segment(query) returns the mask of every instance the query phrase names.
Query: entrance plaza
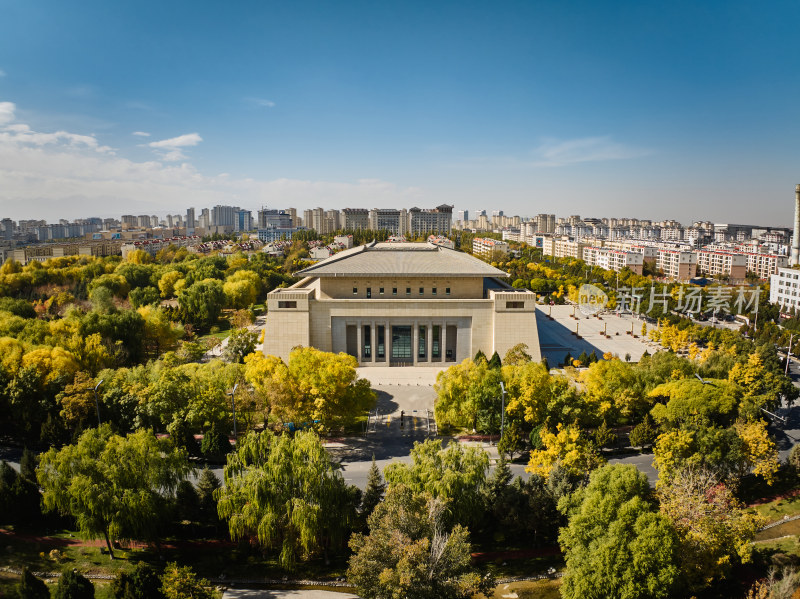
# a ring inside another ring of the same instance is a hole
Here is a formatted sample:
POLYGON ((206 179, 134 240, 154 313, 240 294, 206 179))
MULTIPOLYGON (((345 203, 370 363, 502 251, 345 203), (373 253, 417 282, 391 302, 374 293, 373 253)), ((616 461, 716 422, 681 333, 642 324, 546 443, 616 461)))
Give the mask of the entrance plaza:
MULTIPOLYGON (((658 350, 659 346, 641 337, 641 333, 643 321, 629 315, 619 316, 612 313, 602 313, 599 318, 583 315, 580 310, 570 305, 539 306, 537 318, 540 346, 542 355, 547 358, 550 367, 556 367, 562 363, 568 351, 574 359, 584 351, 587 355, 594 351, 599 358, 606 352, 610 352, 624 360, 628 353, 632 362, 638 361, 646 350, 651 354, 658 350), (576 329, 581 339, 574 334, 576 329), (547 317, 548 313, 552 316, 552 320, 547 317), (572 318, 573 311, 577 319, 572 318), (629 334, 632 330, 635 337, 629 334)), ((647 324, 648 330, 656 325, 647 324)))
POLYGON ((380 243, 373 242, 337 254, 297 273, 303 279, 291 287, 273 290, 269 295, 264 353, 287 359, 294 346, 312 346, 324 351, 349 353, 364 367, 442 367, 474 356, 479 350, 490 356, 495 350, 501 355, 518 343, 526 343, 533 358, 540 360, 535 294, 525 289, 513 289, 506 281, 508 274, 467 254, 428 243, 380 243))

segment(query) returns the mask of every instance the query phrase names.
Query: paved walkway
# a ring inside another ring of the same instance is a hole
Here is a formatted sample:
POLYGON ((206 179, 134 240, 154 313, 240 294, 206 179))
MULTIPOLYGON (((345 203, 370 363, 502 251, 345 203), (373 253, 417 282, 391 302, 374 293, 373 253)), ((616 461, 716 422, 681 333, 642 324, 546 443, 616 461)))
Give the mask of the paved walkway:
POLYGON ((223 595, 223 599, 359 599, 357 596, 350 593, 311 589, 289 590, 260 590, 238 589, 229 589, 223 595))
POLYGON ((429 366, 406 367, 395 367, 381 366, 361 367, 357 368, 357 373, 360 378, 364 378, 370 381, 373 387, 392 385, 431 386, 436 382, 436 377, 438 373, 455 364, 454 362, 448 362, 447 366, 427 367, 429 366))

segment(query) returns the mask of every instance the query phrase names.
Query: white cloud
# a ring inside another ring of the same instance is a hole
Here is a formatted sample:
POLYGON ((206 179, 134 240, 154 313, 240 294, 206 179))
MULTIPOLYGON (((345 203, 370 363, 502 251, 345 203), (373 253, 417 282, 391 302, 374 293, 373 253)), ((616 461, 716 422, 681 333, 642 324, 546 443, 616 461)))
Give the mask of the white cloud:
POLYGON ((153 148, 160 149, 171 149, 183 147, 190 147, 198 145, 199 143, 203 141, 200 135, 196 133, 191 133, 159 141, 151 142, 148 145, 153 148))
POLYGON ((151 142, 147 145, 155 150, 165 162, 177 162, 189 158, 182 152, 181 148, 197 146, 202 140, 201 136, 196 133, 191 133, 159 141, 151 142))
POLYGON ((275 102, 265 99, 254 97, 246 97, 243 101, 254 107, 261 108, 271 108, 276 106, 275 102))
POLYGON ((4 77, 8 74, 2 69, 0 69, 0 77, 4 77))
MULTIPOLYGON (((116 155, 93 137, 60 131, 55 133, 33 131, 26 123, 0 124, 0 213, 12 218, 44 218, 51 220, 91 215, 112 216, 139 210, 146 212, 180 211, 190 206, 203 207, 224 204, 248 206, 254 209, 262 205, 298 207, 360 205, 378 206, 411 205, 420 202, 421 190, 414 188, 403 188, 386 181, 367 179, 346 182, 286 179, 260 180, 252 178, 238 179, 226 174, 211 176, 199 172, 188 163, 177 164, 156 160, 137 162, 116 155)), ((153 149, 166 156, 200 142, 200 135, 191 134, 157 142, 153 149)), ((14 105, 3 102, 0 107, 7 119, 13 118, 14 105)))
POLYGON ((601 137, 589 137, 566 140, 549 139, 544 141, 533 153, 536 157, 532 166, 543 167, 549 167, 564 166, 579 163, 637 158, 652 153, 648 150, 626 145, 614 141, 608 136, 601 137))
POLYGON ((131 134, 135 136, 146 137, 150 137, 151 134, 147 132, 140 131, 136 131, 131 134))
POLYGON ((0 125, 13 121, 15 117, 15 111, 16 107, 14 103, 10 102, 0 102, 0 125))

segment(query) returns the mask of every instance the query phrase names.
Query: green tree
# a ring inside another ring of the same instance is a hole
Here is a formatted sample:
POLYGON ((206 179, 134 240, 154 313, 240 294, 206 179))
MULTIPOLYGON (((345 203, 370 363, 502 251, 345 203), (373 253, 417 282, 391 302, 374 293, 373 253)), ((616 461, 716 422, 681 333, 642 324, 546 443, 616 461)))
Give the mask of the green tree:
POLYGON ((94 587, 90 581, 75 569, 65 569, 59 578, 55 591, 54 599, 94 599, 95 593, 94 587))
POLYGON ((437 422, 441 426, 450 426, 488 432, 496 432, 500 426, 501 394, 500 385, 501 373, 499 369, 491 368, 486 360, 472 360, 466 359, 462 363, 454 365, 438 374, 434 388, 437 394, 434 408, 437 422))
POLYGON ((161 590, 162 582, 156 570, 148 564, 144 562, 139 562, 130 573, 124 572, 120 572, 113 580, 111 586, 111 590, 115 599, 165 599, 161 590))
POLYGON ((372 463, 368 475, 366 487, 362 496, 360 510, 363 515, 369 516, 384 497, 386 485, 373 455, 372 463))
POLYGON ((217 522, 217 503, 213 493, 221 486, 221 482, 214 472, 205 466, 200 474, 197 485, 197 492, 201 514, 206 521, 217 522))
POLYGON ((448 499, 446 522, 468 526, 477 523, 481 516, 481 494, 484 487, 489 466, 488 454, 484 451, 476 448, 466 448, 458 443, 451 443, 446 449, 442 449, 442 440, 428 440, 422 443, 416 442, 411 452, 412 463, 408 464, 396 462, 388 465, 384 472, 389 487, 399 484, 407 485, 415 494, 428 493, 435 499, 448 499))
POLYGON ((21 579, 14 589, 15 594, 12 593, 11 597, 14 599, 50 599, 50 592, 45 582, 37 577, 25 566, 23 565, 21 579))
POLYGON ((217 430, 215 423, 210 430, 205 432, 201 445, 201 453, 206 459, 215 462, 219 462, 224 461, 226 455, 231 451, 232 447, 228 437, 221 432, 217 430))
POLYGON ((502 361, 503 364, 508 365, 519 365, 532 361, 532 356, 528 353, 529 347, 524 343, 520 343, 515 345, 507 351, 502 361))
POLYGON ((160 293, 155 287, 147 286, 148 287, 143 287, 132 289, 128 296, 132 306, 136 308, 147 305, 158 304, 160 301, 160 293))
POLYGON ((222 283, 215 279, 205 279, 192 284, 178 293, 178 302, 182 312, 184 322, 188 322, 200 330, 206 330, 216 323, 226 301, 222 283))
POLYGON ((353 553, 349 563, 347 578, 356 588, 359 595, 365 599, 412 597, 416 599, 468 599, 477 593, 488 592, 494 585, 490 577, 484 578, 472 569, 468 529, 457 524, 449 533, 443 523, 444 502, 433 498, 426 494, 416 494, 403 484, 389 488, 385 501, 380 503, 369 518, 369 535, 354 534, 350 542, 353 553))
POLYGON ((161 592, 166 599, 214 599, 215 596, 209 587, 209 582, 204 579, 198 579, 196 575, 189 566, 180 567, 175 563, 169 563, 166 567, 161 579, 162 581, 161 592))
POLYGON ((608 465, 592 473, 588 486, 576 492, 572 498, 559 502, 559 508, 569 516, 569 523, 561 532, 559 540, 565 553, 566 570, 561 589, 562 598, 569 599, 615 598, 624 599, 655 599, 672 597, 679 580, 677 535, 669 520, 658 513, 652 501, 647 477, 632 465, 608 465))
POLYGON ((641 447, 650 446, 655 442, 658 435, 658 431, 650 415, 648 414, 643 421, 634 427, 631 432, 629 438, 631 446, 636 447, 641 447))
POLYGON ((235 539, 255 537, 266 548, 280 548, 279 563, 288 570, 294 569, 298 559, 322 551, 326 554, 343 543, 355 519, 356 495, 345 483, 340 471, 334 466, 316 434, 311 431, 299 432, 294 436, 285 435, 276 436, 266 431, 259 434, 252 432, 238 442, 235 452, 230 454, 224 471, 225 485, 215 492, 220 517, 227 520, 231 536, 235 539))
POLYGON ((227 359, 232 362, 243 364, 245 357, 254 351, 258 340, 258 332, 245 328, 233 330, 228 338, 228 342, 225 353, 227 359))
POLYGON ((501 368, 502 364, 499 354, 495 351, 492 355, 488 363, 489 367, 493 369, 497 369, 501 368))
POLYGON ((600 427, 596 429, 593 436, 596 445, 601 448, 606 448, 611 447, 616 444, 617 436, 608 425, 605 419, 604 419, 600 427))
POLYGON ((160 516, 165 515, 165 502, 177 485, 191 470, 184 451, 172 448, 156 439, 151 431, 142 430, 124 437, 112 433, 108 424, 99 428, 85 431, 76 444, 67 446, 59 451, 53 448, 41 455, 37 475, 43 494, 43 506, 50 511, 55 510, 74 517, 80 530, 91 538, 103 537, 113 560, 112 540, 120 538, 157 538, 160 516))
POLYGON ((497 445, 498 452, 503 456, 507 456, 510 461, 513 461, 516 454, 521 454, 524 449, 523 434, 520 426, 516 420, 512 420, 506 424, 504 431, 497 445))

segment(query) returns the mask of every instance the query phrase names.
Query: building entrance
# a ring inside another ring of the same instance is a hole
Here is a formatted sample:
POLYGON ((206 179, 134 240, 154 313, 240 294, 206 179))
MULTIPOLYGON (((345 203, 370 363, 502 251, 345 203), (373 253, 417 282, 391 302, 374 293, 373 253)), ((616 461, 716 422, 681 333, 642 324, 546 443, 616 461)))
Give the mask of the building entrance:
POLYGON ((409 365, 413 364, 412 349, 412 326, 392 326, 391 357, 390 365, 409 365))

